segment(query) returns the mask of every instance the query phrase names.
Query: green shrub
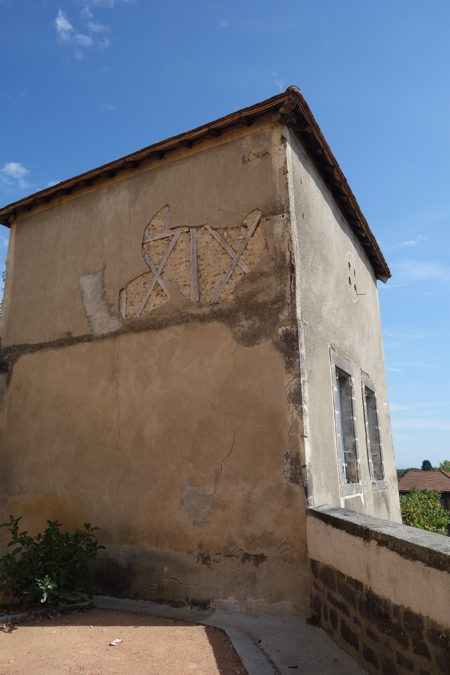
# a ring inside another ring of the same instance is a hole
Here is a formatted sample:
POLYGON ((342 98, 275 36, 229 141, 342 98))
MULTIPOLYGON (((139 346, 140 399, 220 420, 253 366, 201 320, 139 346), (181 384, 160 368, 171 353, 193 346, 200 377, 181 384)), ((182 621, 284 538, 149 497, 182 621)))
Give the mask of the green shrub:
POLYGON ((47 521, 48 526, 44 532, 31 537, 26 530, 20 531, 19 526, 20 518, 10 517, 10 521, 0 525, 7 528, 10 534, 10 540, 7 546, 13 548, 0 559, 0 580, 4 590, 11 595, 15 602, 27 605, 34 605, 40 602, 55 607, 93 595, 89 575, 90 563, 104 546, 99 545, 93 533, 97 528, 85 522, 83 531, 78 529, 72 534, 60 530, 61 523, 57 521, 47 521))
POLYGON ((440 504, 440 495, 439 491, 418 490, 413 487, 409 493, 410 494, 400 495, 400 503, 403 523, 415 527, 446 535, 448 534, 449 514, 440 504))

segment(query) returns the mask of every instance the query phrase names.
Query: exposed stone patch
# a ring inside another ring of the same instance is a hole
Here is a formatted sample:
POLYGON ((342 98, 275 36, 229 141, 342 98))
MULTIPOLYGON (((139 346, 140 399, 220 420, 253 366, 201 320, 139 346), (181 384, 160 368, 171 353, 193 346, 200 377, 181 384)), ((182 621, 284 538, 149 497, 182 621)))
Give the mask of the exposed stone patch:
MULTIPOLYGON (((122 324, 119 318, 112 313, 104 296, 103 269, 93 274, 83 275, 81 285, 85 285, 88 308, 93 307, 88 316, 92 316, 96 322, 91 333, 82 335, 66 335, 43 343, 9 345, 0 351, 0 361, 10 359, 12 365, 21 354, 113 337, 110 333, 142 332, 151 331, 195 321, 202 323, 217 321, 229 325, 235 341, 244 346, 254 346, 272 338, 275 345, 288 358, 287 369, 295 363, 291 349, 280 348, 281 342, 277 333, 280 322, 289 323, 294 320, 289 314, 292 310, 290 272, 286 263, 286 240, 289 235, 285 213, 275 213, 264 217, 255 233, 260 232, 267 245, 263 250, 258 263, 235 281, 233 299, 216 304, 208 305, 192 301, 176 290, 177 283, 169 281, 167 285, 171 293, 171 299, 139 319, 128 319, 122 324), (93 295, 93 302, 89 303, 89 297, 93 295)), ((119 300, 122 316, 126 314, 126 296, 122 293, 119 300)), ((243 253, 244 258, 252 250, 250 245, 243 253)))
POLYGON ((219 228, 206 223, 191 223, 187 226, 171 222, 169 205, 166 205, 153 216, 144 231, 141 250, 145 263, 150 271, 139 276, 127 283, 119 292, 119 307, 123 319, 140 319, 171 300, 173 295, 179 295, 194 303, 215 304, 231 300, 238 283, 259 261, 268 243, 261 223, 261 210, 256 208, 247 214, 241 223, 226 224, 219 228))

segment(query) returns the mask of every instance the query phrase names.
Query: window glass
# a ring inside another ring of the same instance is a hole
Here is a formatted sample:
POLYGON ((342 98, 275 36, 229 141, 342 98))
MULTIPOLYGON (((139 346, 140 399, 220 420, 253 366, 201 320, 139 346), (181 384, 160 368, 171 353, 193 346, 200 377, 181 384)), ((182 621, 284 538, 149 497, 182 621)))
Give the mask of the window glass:
POLYGON ((358 483, 359 479, 357 461, 357 456, 356 441, 353 408, 353 400, 352 383, 350 375, 336 367, 336 408, 338 432, 338 440, 340 453, 343 464, 344 475, 346 483, 358 483))
POLYGON ((375 392, 365 385, 364 393, 366 416, 367 442, 372 470, 372 476, 374 480, 383 480, 384 476, 378 420, 375 392))

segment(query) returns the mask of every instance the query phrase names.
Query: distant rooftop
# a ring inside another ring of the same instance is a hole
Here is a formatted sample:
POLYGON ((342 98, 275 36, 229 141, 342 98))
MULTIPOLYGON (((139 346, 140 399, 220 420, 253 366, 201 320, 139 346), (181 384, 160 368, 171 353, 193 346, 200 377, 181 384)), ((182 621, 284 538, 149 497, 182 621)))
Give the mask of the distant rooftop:
POLYGON ((398 482, 400 492, 408 492, 414 487, 420 490, 437 490, 441 492, 450 492, 450 473, 443 470, 435 471, 419 471, 411 470, 402 477, 398 482))

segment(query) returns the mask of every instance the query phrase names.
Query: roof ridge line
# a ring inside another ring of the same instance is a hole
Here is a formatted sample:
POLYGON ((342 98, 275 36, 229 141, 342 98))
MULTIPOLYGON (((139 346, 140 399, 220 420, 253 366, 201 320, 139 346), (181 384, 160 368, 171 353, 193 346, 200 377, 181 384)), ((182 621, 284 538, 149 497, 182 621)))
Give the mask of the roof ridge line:
POLYGON ((137 169, 140 163, 152 158, 161 159, 169 152, 182 147, 191 147, 196 142, 209 136, 218 136, 222 130, 238 124, 251 125, 255 118, 270 112, 278 112, 283 123, 292 127, 296 135, 324 181, 340 211, 359 240, 373 268, 376 278, 384 282, 392 275, 378 244, 336 159, 309 107, 297 86, 291 85, 283 92, 263 101, 234 112, 198 127, 145 147, 105 164, 75 176, 23 198, 0 209, 0 223, 10 228, 12 219, 22 212, 32 210, 40 205, 49 203, 58 197, 63 197, 78 189, 92 185, 94 181, 106 178, 111 178, 121 171, 137 169))

